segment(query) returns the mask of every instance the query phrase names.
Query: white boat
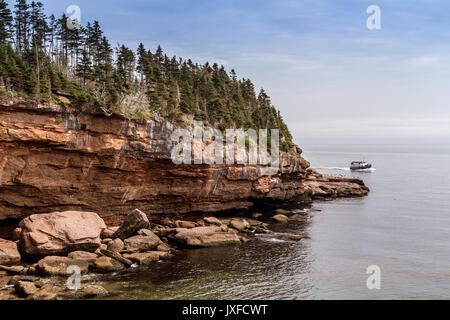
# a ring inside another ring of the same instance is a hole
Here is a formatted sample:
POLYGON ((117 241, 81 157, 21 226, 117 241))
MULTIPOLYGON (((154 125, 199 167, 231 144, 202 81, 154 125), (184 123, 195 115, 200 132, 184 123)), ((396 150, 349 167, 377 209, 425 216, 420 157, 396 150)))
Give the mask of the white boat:
POLYGON ((359 170, 368 169, 372 168, 372 164, 368 163, 364 161, 355 161, 351 163, 350 169, 353 170, 359 170))

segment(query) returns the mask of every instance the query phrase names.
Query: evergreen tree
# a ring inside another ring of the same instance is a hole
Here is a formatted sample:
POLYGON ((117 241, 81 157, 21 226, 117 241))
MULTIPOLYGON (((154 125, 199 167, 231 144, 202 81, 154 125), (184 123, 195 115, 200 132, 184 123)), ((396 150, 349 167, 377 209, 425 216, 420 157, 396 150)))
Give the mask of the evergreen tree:
POLYGON ((0 0, 0 45, 6 45, 6 42, 12 38, 12 25, 13 19, 11 11, 8 7, 8 5, 5 0, 0 0))
POLYGON ((76 75, 82 79, 83 83, 83 88, 86 88, 86 80, 90 80, 92 77, 92 71, 91 60, 87 51, 88 50, 83 50, 82 53, 82 57, 77 67, 76 71, 76 75))
POLYGON ((71 104, 83 111, 102 110, 108 113, 117 112, 133 117, 138 113, 146 117, 151 116, 171 120, 179 120, 183 114, 205 122, 222 130, 228 128, 280 129, 282 147, 286 152, 290 149, 292 137, 279 111, 275 109, 267 93, 263 89, 256 95, 254 84, 248 79, 239 80, 234 69, 228 73, 222 65, 207 63, 200 65, 190 60, 167 56, 159 45, 154 53, 146 49, 142 43, 138 46, 136 53, 124 45, 118 46, 113 60, 113 51, 98 22, 88 23, 85 28, 68 28, 67 23, 68 17, 64 14, 57 20, 54 15, 46 18, 42 3, 33 1, 29 5, 26 0, 16 0, 13 20, 5 0, 0 0, 0 87, 13 91, 19 91, 32 97, 42 99, 41 93, 47 93, 50 100, 61 90, 73 95, 71 104), (14 38, 14 47, 7 42, 14 38))
POLYGON ((30 7, 26 1, 27 0, 17 0, 15 6, 15 23, 16 43, 16 47, 19 54, 22 54, 29 49, 29 44, 30 22, 30 10, 29 12, 30 7))

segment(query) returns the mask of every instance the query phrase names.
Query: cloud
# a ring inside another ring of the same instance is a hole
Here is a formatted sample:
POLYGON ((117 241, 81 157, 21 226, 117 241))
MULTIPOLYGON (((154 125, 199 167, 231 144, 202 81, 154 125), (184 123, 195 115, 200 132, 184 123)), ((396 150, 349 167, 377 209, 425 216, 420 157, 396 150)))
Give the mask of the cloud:
POLYGON ((409 60, 409 64, 412 66, 417 67, 435 67, 440 65, 442 60, 438 57, 434 56, 418 56, 420 57, 415 57, 409 60))

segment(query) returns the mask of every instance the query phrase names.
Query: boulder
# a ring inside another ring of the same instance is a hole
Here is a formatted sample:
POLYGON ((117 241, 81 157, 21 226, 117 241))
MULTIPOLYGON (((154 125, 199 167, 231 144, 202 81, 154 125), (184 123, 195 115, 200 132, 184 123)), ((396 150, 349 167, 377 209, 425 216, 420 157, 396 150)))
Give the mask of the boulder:
POLYGON ((250 228, 250 224, 245 220, 239 219, 233 219, 229 222, 229 226, 239 231, 243 231, 248 228, 250 228))
POLYGON ((27 297, 30 295, 32 295, 37 292, 38 289, 37 288, 32 282, 24 281, 18 281, 14 286, 16 294, 17 294, 21 297, 27 297))
POLYGON ((156 261, 160 260, 160 254, 157 252, 149 252, 145 253, 141 253, 125 254, 124 257, 134 262, 136 262, 140 264, 141 265, 145 265, 150 263, 156 261))
POLYGON ((124 244, 125 244, 127 250, 134 250, 136 249, 140 251, 149 251, 155 248, 160 244, 162 243, 162 242, 158 236, 153 233, 149 236, 140 236, 140 235, 129 238, 124 240, 124 244))
POLYGON ((68 258, 75 260, 82 260, 88 262, 89 264, 93 264, 98 257, 95 253, 88 252, 84 251, 76 251, 69 253, 68 258))
POLYGON ((211 226, 207 227, 199 227, 191 229, 177 229, 177 233, 175 234, 175 238, 179 243, 188 247, 212 247, 219 246, 240 245, 241 243, 238 236, 233 232, 224 232, 221 227, 215 226, 211 226))
POLYGON ((106 228, 104 221, 95 213, 90 212, 68 211, 66 212, 57 212, 46 214, 38 214, 29 216, 20 222, 20 226, 22 229, 19 246, 23 252, 32 257, 37 258, 45 256, 64 256, 73 251, 84 251, 93 252, 99 247, 101 242, 100 237, 101 232, 106 228))
POLYGON ((252 215, 253 219, 258 219, 264 216, 262 215, 264 214, 258 213, 253 213, 252 215))
POLYGON ((197 227, 196 226, 193 222, 185 221, 179 221, 181 220, 175 222, 176 229, 177 228, 185 228, 189 229, 197 227))
POLYGON ((215 225, 219 226, 223 224, 222 223, 218 218, 214 217, 206 217, 203 219, 206 223, 215 225))
POLYGON ((6 271, 7 273, 12 274, 25 274, 27 270, 24 266, 18 265, 14 266, 0 266, 0 270, 6 271))
POLYGON ((120 262, 112 258, 105 256, 104 256, 97 258, 95 262, 93 268, 94 266, 95 271, 102 273, 106 273, 120 271, 126 268, 125 267, 121 262, 120 262))
POLYGON ((278 214, 272 217, 272 218, 275 222, 282 223, 287 223, 289 219, 288 217, 282 214, 278 214))
POLYGON ((170 252, 156 251, 154 252, 158 254, 160 259, 164 260, 169 258, 173 256, 170 252))
POLYGON ((117 238, 108 243, 107 248, 108 251, 115 252, 119 252, 123 250, 125 245, 124 246, 124 242, 119 238, 117 238))
POLYGON ((156 247, 156 250, 162 252, 167 252, 171 251, 171 247, 165 243, 162 243, 156 247))
POLYGON ((137 235, 146 236, 150 236, 154 233, 151 230, 147 229, 140 229, 137 233, 137 235))
POLYGON ((289 211, 288 211, 284 209, 276 209, 276 213, 279 214, 284 215, 289 214, 289 211))
POLYGON ((84 274, 88 273, 89 265, 87 261, 81 260, 75 260, 67 257, 53 256, 48 256, 38 262, 36 267, 38 272, 45 275, 52 276, 69 276, 73 274, 69 268, 71 266, 78 266, 80 269, 80 273, 84 274))
POLYGON ((17 245, 15 242, 9 241, 8 240, 0 239, 0 265, 10 266, 11 265, 15 265, 19 264, 21 260, 21 256, 18 250, 17 245))
POLYGON ((6 286, 8 285, 11 278, 11 277, 6 275, 0 274, 0 291, 6 286))
POLYGON ((98 298, 105 297, 109 295, 109 292, 103 287, 99 285, 92 285, 88 287, 84 287, 78 290, 74 291, 73 290, 61 292, 58 296, 64 299, 70 300, 81 299, 85 299, 98 298))
POLYGON ((15 242, 16 241, 20 240, 20 236, 22 229, 20 228, 15 228, 12 233, 12 238, 15 242))
POLYGON ((109 239, 113 238, 114 233, 118 230, 118 227, 110 227, 105 229, 104 229, 101 234, 101 239, 109 239))
POLYGON ((299 214, 295 214, 293 215, 290 217, 289 216, 289 220, 294 221, 304 221, 308 218, 299 214))
POLYGON ((10 280, 8 284, 14 286, 17 282, 21 281, 26 282, 35 282, 40 280, 40 278, 36 276, 24 275, 14 275, 10 280))
POLYGON ((132 261, 123 257, 120 253, 106 250, 101 250, 101 253, 106 256, 114 259, 122 263, 126 266, 128 266, 128 267, 132 265, 132 261))
POLYGON ((136 209, 130 213, 125 219, 122 224, 117 231, 113 234, 113 238, 120 238, 123 240, 132 236, 137 233, 140 229, 144 229, 148 228, 150 224, 148 219, 146 215, 141 211, 136 209))
POLYGON ((57 294, 55 290, 52 285, 48 284, 45 284, 44 286, 40 288, 37 292, 32 295, 31 298, 33 300, 56 300, 57 298, 57 294))

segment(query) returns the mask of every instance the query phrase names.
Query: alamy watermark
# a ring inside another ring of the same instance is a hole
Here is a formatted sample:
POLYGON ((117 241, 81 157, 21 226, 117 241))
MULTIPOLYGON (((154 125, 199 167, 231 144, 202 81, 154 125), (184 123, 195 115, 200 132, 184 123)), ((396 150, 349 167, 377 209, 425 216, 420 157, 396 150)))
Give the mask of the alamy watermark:
POLYGON ((76 291, 80 289, 81 289, 81 270, 79 266, 77 265, 71 265, 66 269, 67 274, 71 274, 71 276, 67 279, 66 283, 66 287, 70 290, 72 290, 76 291))
POLYGON ((278 173, 280 166, 279 129, 270 129, 270 149, 268 143, 268 129, 262 129, 259 130, 249 129, 245 131, 242 129, 227 129, 224 136, 221 130, 212 128, 204 128, 202 121, 195 121, 193 129, 175 129, 171 135, 171 139, 175 144, 172 150, 171 155, 173 163, 177 165, 186 164, 215 164, 219 165, 223 164, 258 165, 260 166, 262 175, 273 175, 278 173))
POLYGON ((69 30, 80 30, 81 28, 81 10, 79 6, 75 5, 71 5, 67 7, 66 12, 68 16, 66 21, 66 25, 69 30))
POLYGON ((371 275, 367 278, 366 284, 368 289, 371 290, 380 290, 381 288, 381 269, 379 266, 375 265, 371 265, 366 269, 366 273, 371 275))
POLYGON ((381 10, 379 6, 377 5, 371 5, 366 9, 367 14, 370 14, 366 22, 366 25, 369 30, 380 30, 381 28, 381 10))

